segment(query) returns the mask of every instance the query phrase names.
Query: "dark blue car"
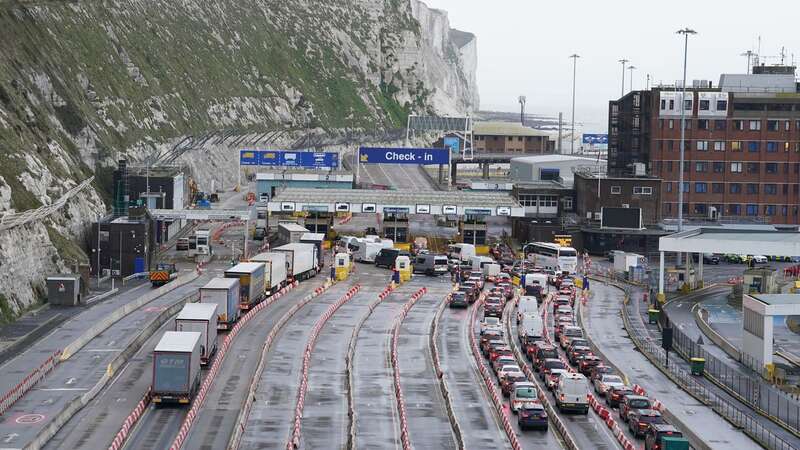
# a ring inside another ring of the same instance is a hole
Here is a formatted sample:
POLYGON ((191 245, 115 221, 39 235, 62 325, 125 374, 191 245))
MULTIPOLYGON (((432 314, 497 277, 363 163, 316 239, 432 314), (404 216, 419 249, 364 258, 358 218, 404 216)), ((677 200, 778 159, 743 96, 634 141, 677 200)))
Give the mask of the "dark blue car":
POLYGON ((518 410, 518 422, 520 429, 524 430, 529 429, 548 430, 548 419, 547 414, 544 408, 541 404, 536 403, 532 404, 526 404, 518 410))

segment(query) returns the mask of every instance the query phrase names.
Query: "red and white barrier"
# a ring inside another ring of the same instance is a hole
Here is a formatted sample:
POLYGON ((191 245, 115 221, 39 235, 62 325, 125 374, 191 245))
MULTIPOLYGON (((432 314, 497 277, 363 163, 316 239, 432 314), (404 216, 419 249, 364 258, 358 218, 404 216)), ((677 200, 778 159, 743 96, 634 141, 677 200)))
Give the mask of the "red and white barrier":
POLYGON ((417 291, 403 307, 395 318, 395 322, 391 342, 391 361, 393 368, 393 381, 401 429, 401 443, 404 450, 411 450, 412 448, 408 431, 408 424, 404 398, 400 378, 400 371, 397 354, 397 343, 399 338, 400 328, 403 321, 411 309, 421 297, 427 293, 427 288, 423 287, 417 291))
POLYGON ((4 394, 0 400, 0 415, 4 414, 10 408, 50 372, 60 361, 62 350, 58 350, 50 356, 38 367, 34 369, 12 388, 4 394))
POLYGON ((353 216, 352 213, 349 213, 349 214, 340 220, 339 220, 338 224, 340 225, 343 225, 349 223, 352 219, 353 216))
POLYGON ((146 393, 123 423, 122 427, 115 436, 114 439, 109 447, 109 450, 118 450, 122 448, 130 432, 146 410, 152 397, 152 393, 149 387, 146 393))
POLYGON ((287 449, 292 450, 300 447, 300 442, 304 402, 308 387, 308 377, 312 353, 320 333, 328 320, 335 314, 338 309, 353 298, 361 290, 361 284, 359 283, 350 289, 340 298, 334 303, 330 305, 326 311, 317 321, 311 332, 304 352, 300 384, 298 388, 297 401, 294 414, 294 422, 291 435, 287 444, 287 449))
POLYGON ((500 418, 505 432, 513 450, 521 450, 522 447, 518 437, 504 408, 504 403, 495 386, 491 375, 484 361, 477 343, 474 328, 478 308, 481 306, 485 299, 485 293, 482 293, 475 305, 470 311, 469 322, 469 338, 473 356, 478 366, 480 374, 489 393, 492 403, 500 418))

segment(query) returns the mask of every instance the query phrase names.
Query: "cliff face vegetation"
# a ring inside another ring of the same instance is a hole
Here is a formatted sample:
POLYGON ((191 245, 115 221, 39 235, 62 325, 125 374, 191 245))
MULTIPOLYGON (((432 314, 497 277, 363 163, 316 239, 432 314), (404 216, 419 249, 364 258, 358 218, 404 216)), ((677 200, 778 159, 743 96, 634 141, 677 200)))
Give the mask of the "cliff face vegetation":
POLYGON ((87 224, 106 208, 111 169, 119 155, 135 159, 180 140, 184 136, 228 129, 240 134, 274 130, 371 131, 404 126, 408 112, 461 114, 477 108, 475 36, 450 29, 446 13, 430 9, 416 0, 117 0, 29 1, 0 0, 0 131, 0 215, 34 209, 51 204, 82 181, 96 174, 95 182, 49 218, 0 233, 0 307, 14 313, 36 301, 46 275, 64 270, 71 262, 87 259, 80 240, 87 224))

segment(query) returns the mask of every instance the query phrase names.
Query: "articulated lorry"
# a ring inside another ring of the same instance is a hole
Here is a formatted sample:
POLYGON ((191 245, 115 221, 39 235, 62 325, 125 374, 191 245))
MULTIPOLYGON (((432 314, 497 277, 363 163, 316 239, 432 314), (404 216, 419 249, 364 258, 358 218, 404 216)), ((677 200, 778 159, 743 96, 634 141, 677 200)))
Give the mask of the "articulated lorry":
POLYGON ((266 293, 265 270, 265 265, 261 263, 245 262, 247 263, 241 263, 225 271, 223 275, 227 278, 235 278, 239 280, 240 288, 240 297, 239 306, 242 311, 246 311, 252 308, 264 298, 266 293))
POLYGON ((201 365, 207 365, 217 350, 217 305, 213 303, 186 303, 175 319, 175 331, 196 331, 201 333, 201 355, 200 357, 201 365))
POLYGON ((301 281, 315 276, 319 270, 319 262, 320 256, 318 253, 316 245, 303 243, 293 243, 274 248, 273 251, 286 253, 287 267, 288 267, 287 278, 294 280, 301 281))
POLYGON ((189 404, 200 386, 201 356, 201 332, 186 332, 166 331, 156 346, 153 353, 152 401, 156 404, 168 403, 189 404))
POLYGON ((222 330, 231 329, 238 319, 239 315, 240 287, 239 278, 214 278, 204 286, 200 288, 200 303, 213 304, 217 306, 216 310, 217 318, 217 329, 222 330))
POLYGON ((265 282, 268 295, 272 295, 287 284, 287 253, 283 252, 265 252, 254 256, 249 260, 252 262, 263 263, 265 266, 265 282))

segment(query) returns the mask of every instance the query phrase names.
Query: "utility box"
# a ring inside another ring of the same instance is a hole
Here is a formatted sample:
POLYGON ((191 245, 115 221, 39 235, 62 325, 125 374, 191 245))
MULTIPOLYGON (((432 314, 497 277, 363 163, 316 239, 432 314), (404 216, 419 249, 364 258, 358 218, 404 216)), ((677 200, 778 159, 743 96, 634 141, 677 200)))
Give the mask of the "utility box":
POLYGON ((743 276, 743 290, 749 294, 769 294, 778 293, 779 291, 776 278, 776 271, 770 267, 762 267, 758 268, 745 269, 743 276))
POLYGON ((82 280, 79 274, 65 274, 63 275, 55 275, 47 278, 46 282, 48 294, 48 301, 51 305, 66 306, 76 306, 82 304, 81 287, 82 280))
POLYGON ((351 268, 350 256, 346 253, 337 253, 335 256, 335 272, 336 280, 339 281, 345 280, 347 277, 351 268))
POLYGON ((399 273, 401 282, 405 282, 411 280, 412 271, 413 269, 411 265, 410 258, 405 255, 398 255, 395 261, 395 268, 399 273))

